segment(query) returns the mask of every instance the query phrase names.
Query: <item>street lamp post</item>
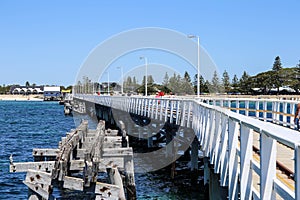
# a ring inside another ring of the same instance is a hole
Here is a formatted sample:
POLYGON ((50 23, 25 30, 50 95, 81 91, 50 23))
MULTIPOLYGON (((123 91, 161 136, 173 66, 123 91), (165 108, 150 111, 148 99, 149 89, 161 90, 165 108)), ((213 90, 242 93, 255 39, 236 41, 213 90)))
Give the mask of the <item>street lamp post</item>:
POLYGON ((110 93, 110 89, 109 76, 109 72, 108 71, 106 72, 108 77, 107 76, 108 80, 108 91, 107 89, 108 92, 108 96, 110 93))
POLYGON ((200 95, 200 40, 199 36, 193 35, 188 35, 188 38, 197 38, 197 48, 198 46, 197 55, 198 60, 197 65, 197 97, 201 96, 200 95))
POLYGON ((141 56, 140 59, 144 59, 145 61, 145 96, 147 96, 147 68, 148 62, 147 57, 141 56))
POLYGON ((123 87, 124 79, 123 81, 124 76, 123 71, 123 67, 121 66, 122 67, 118 67, 118 69, 121 69, 121 94, 123 94, 123 87))

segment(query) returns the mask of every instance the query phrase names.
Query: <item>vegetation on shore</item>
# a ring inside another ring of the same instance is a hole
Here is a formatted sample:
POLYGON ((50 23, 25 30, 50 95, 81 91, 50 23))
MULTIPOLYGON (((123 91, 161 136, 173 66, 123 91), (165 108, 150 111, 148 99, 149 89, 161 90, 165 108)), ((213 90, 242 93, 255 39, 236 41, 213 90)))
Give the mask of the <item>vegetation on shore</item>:
MULTIPOLYGON (((1 95, 5 94, 9 94, 10 92, 11 87, 14 86, 22 86, 18 84, 8 85, 3 84, 2 87, 0 84, 0 95, 3 94, 1 95)), ((32 84, 29 83, 29 81, 26 81, 24 86, 29 87, 39 87, 38 85, 34 83, 32 84)), ((65 90, 72 89, 72 85, 66 87, 64 86, 60 86, 61 90, 65 90)), ((46 86, 51 86, 49 85, 43 85, 46 86)))
MULTIPOLYGON (((283 67, 279 56, 277 56, 274 61, 272 69, 268 71, 251 76, 245 71, 239 79, 235 73, 231 79, 226 69, 220 78, 215 70, 212 80, 206 80, 200 75, 200 90, 201 94, 210 93, 244 94, 300 94, 300 61, 295 67, 287 68, 283 67)), ((162 83, 159 84, 155 82, 151 74, 147 78, 147 90, 148 94, 155 94, 160 91, 168 94, 187 95, 194 95, 197 91, 197 74, 194 75, 192 80, 188 72, 185 72, 183 76, 174 73, 173 75, 166 73, 162 83)), ((83 81, 76 84, 73 89, 78 93, 90 93, 97 92, 104 93, 108 92, 108 83, 94 83, 87 77, 83 77, 83 81)), ((123 85, 124 93, 138 93, 145 94, 145 75, 143 78, 142 82, 138 83, 136 77, 129 76, 125 78, 123 85)), ((109 85, 110 92, 115 91, 121 91, 121 85, 115 82, 111 82, 109 85)), ((2 85, 0 88, 0 94, 8 94, 12 85, 2 85)), ((59 86, 63 89, 72 89, 72 86, 59 86)), ((27 81, 24 86, 36 86, 36 84, 31 84, 27 81)))
MULTIPOLYGON (((300 94, 300 61, 295 67, 289 68, 283 68, 280 57, 278 55, 274 61, 272 69, 268 71, 251 76, 245 71, 239 79, 235 74, 232 79, 231 79, 226 69, 223 73, 221 78, 219 78, 218 73, 214 72, 212 80, 206 80, 200 75, 200 91, 202 94, 207 93, 215 93, 238 94, 300 94)), ((148 78, 148 93, 152 94, 158 91, 162 91, 166 93, 172 93, 181 95, 186 94, 195 94, 197 91, 197 75, 196 73, 192 82, 190 76, 186 71, 184 77, 174 74, 171 77, 166 73, 162 84, 155 84, 153 79, 150 75, 148 78)), ((136 82, 132 82, 135 78, 127 77, 127 79, 124 83, 125 87, 124 91, 134 91, 134 88, 138 88, 135 91, 143 94, 145 89, 144 80, 140 86, 136 82)))

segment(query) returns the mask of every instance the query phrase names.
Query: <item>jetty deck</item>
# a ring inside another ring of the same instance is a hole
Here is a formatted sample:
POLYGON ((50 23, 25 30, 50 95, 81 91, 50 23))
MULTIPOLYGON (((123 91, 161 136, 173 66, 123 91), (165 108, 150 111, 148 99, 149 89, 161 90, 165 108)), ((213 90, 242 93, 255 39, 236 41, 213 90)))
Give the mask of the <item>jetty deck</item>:
POLYGON ((12 155, 10 158, 10 172, 27 172, 24 184, 29 188, 29 199, 55 199, 52 193, 54 188, 67 189, 87 192, 91 193, 95 199, 136 199, 136 194, 134 176, 133 153, 132 148, 128 146, 129 143, 126 134, 124 124, 119 122, 122 128, 121 136, 118 135, 119 130, 105 130, 105 122, 100 120, 95 131, 88 128, 88 121, 83 121, 75 130, 71 130, 65 137, 62 137, 57 149, 33 149, 34 162, 14 162, 12 155), (108 177, 107 182, 98 182, 98 172, 106 172, 108 177))

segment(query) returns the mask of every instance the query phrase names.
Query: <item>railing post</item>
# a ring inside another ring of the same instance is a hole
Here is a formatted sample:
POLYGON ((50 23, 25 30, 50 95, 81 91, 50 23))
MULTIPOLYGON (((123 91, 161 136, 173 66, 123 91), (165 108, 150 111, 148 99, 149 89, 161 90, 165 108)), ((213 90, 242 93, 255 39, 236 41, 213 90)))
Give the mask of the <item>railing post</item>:
POLYGON ((241 123, 240 142, 240 193, 241 199, 252 199, 252 161, 253 135, 253 130, 249 128, 242 124, 241 123))
POLYGON ((257 110, 260 110, 259 105, 260 105, 260 101, 256 101, 255 104, 255 109, 256 111, 255 112, 256 118, 259 118, 259 111, 257 110))
POLYGON ((156 100, 155 113, 155 118, 157 121, 158 117, 158 109, 159 101, 161 104, 160 100, 156 100))
POLYGON ((176 125, 178 125, 180 121, 179 117, 180 118, 179 112, 181 112, 180 107, 180 105, 181 101, 176 101, 176 125))
POLYGON ((238 143, 239 125, 238 122, 235 122, 231 119, 229 119, 228 138, 228 172, 229 176, 228 177, 228 190, 229 199, 232 200, 238 199, 238 157, 237 153, 238 143))
POLYGON ((263 101, 263 120, 266 121, 267 121, 267 101, 263 101))
POLYGON ((167 100, 165 102, 165 119, 163 120, 167 121, 168 115, 168 110, 170 102, 171 101, 167 100))
MULTIPOLYGON (((204 151, 204 153, 206 157, 210 157, 210 160, 212 155, 210 154, 212 146, 213 139, 215 128, 215 112, 217 111, 213 110, 210 110, 210 122, 211 120, 210 126, 208 130, 208 133, 206 133, 206 138, 208 138, 204 140, 206 140, 204 151)), ((212 161, 211 159, 210 161, 212 161)))
POLYGON ((245 116, 249 116, 249 100, 245 100, 245 116))
POLYGON ((186 114, 186 101, 183 102, 183 107, 181 111, 181 125, 180 123, 181 126, 185 126, 186 114))
POLYGON ((151 115, 148 116, 151 116, 152 119, 154 116, 154 103, 156 106, 156 101, 158 100, 155 99, 151 99, 151 115))
MULTIPOLYGON (((290 103, 290 114, 294 115, 295 111, 295 104, 294 103, 290 103)), ((290 124, 291 129, 293 127, 294 128, 298 127, 294 124, 294 116, 292 116, 291 118, 290 116, 290 120, 291 126, 290 124)))
POLYGON ((221 136, 221 141, 219 151, 219 161, 216 166, 218 168, 220 168, 220 182, 221 186, 227 186, 228 176, 227 178, 228 172, 228 132, 228 118, 227 116, 223 114, 222 117, 223 124, 221 136))
POLYGON ((170 106, 170 118, 169 122, 172 123, 173 123, 173 119, 174 105, 174 100, 171 100, 169 104, 170 106))
POLYGON ((166 100, 164 100, 160 102, 160 118, 158 119, 162 120, 163 112, 163 103, 164 105, 166 100))
POLYGON ((239 107, 240 109, 239 101, 240 100, 236 100, 236 113, 239 113, 239 107))
POLYGON ((276 199, 276 195, 274 189, 274 179, 276 179, 276 156, 277 152, 276 147, 276 140, 272 139, 272 138, 267 136, 265 133, 261 132, 260 137, 260 168, 261 172, 260 177, 260 198, 263 199, 276 199))
POLYGON ((216 167, 216 163, 218 159, 218 151, 220 143, 220 135, 222 130, 222 124, 223 124, 221 120, 221 113, 217 112, 216 111, 215 117, 215 121, 216 121, 215 125, 215 129, 214 133, 212 133, 213 138, 212 138, 211 155, 211 164, 214 164, 214 171, 215 173, 219 173, 217 168, 216 167))
POLYGON ((192 108, 191 110, 191 105, 192 107, 190 100, 188 103, 188 109, 187 116, 187 120, 186 124, 188 125, 186 125, 189 129, 190 125, 190 115, 192 108))

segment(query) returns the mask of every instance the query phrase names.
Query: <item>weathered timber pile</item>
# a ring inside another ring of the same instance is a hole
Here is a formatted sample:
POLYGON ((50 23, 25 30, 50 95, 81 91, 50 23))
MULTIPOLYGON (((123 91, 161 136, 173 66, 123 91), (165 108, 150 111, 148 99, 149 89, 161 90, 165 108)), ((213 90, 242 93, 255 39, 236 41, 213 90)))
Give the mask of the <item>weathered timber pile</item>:
POLYGON ((83 121, 75 130, 71 130, 66 136, 62 138, 57 149, 33 149, 34 162, 13 163, 12 155, 10 159, 10 172, 27 172, 24 184, 28 186, 29 190, 29 199, 54 199, 54 196, 52 195, 53 187, 58 186, 62 188, 87 192, 93 192, 96 199, 127 199, 136 199, 136 194, 134 177, 133 156, 132 148, 128 146, 129 143, 126 134, 124 124, 120 122, 122 132, 122 136, 118 136, 118 130, 105 130, 105 121, 100 121, 96 130, 92 130, 88 129, 88 121, 83 121), (108 183, 98 182, 97 180, 99 172, 107 172, 108 178, 108 183), (76 172, 76 177, 72 176, 76 172))

